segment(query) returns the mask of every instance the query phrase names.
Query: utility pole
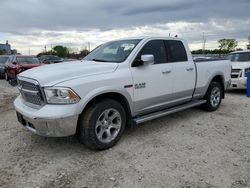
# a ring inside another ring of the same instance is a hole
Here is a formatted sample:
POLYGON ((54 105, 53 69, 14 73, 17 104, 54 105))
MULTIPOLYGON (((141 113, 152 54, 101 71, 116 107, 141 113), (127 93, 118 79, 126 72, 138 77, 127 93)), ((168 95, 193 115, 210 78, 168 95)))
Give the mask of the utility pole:
POLYGON ((202 47, 203 55, 205 53, 206 43, 205 35, 203 31, 202 43, 202 47))
POLYGON ((88 42, 88 50, 90 53, 90 42, 88 42))

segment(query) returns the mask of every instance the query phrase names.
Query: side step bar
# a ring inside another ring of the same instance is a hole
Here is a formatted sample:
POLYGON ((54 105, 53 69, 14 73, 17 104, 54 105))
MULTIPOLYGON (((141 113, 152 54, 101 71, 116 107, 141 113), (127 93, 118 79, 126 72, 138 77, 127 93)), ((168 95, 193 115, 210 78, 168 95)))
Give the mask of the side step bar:
POLYGON ((134 118, 134 122, 137 124, 143 123, 147 121, 148 121, 161 117, 177 112, 190 108, 201 105, 202 104, 206 103, 206 100, 195 100, 178 106, 177 106, 167 109, 159 111, 149 114, 141 116, 134 118))

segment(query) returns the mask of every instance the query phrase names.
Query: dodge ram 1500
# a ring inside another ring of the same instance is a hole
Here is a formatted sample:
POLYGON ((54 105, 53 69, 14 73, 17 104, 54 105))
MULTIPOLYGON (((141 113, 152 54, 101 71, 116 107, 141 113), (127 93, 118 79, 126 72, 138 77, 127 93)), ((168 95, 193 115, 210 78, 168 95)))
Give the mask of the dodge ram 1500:
POLYGON ((94 50, 81 61, 43 66, 28 70, 18 75, 18 86, 21 94, 14 102, 19 122, 29 130, 39 135, 51 137, 62 137, 77 134, 81 142, 93 149, 106 149, 116 144, 121 137, 127 124, 138 124, 182 110, 201 105, 208 111, 215 111, 220 105, 221 101, 224 97, 225 90, 230 86, 231 63, 227 60, 194 62, 187 44, 184 40, 177 38, 147 37, 143 38, 134 38, 112 41, 101 45, 94 50))

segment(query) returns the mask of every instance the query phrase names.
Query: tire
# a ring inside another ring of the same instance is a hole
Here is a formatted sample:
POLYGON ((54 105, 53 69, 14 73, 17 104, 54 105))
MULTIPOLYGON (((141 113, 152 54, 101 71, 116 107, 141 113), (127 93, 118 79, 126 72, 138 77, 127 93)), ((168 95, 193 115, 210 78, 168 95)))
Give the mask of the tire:
POLYGON ((221 92, 223 91, 222 88, 221 84, 217 82, 211 82, 211 83, 208 88, 207 92, 204 98, 204 99, 208 101, 203 105, 204 109, 210 112, 215 111, 218 109, 221 103, 223 93, 221 92))
POLYGON ((11 79, 9 78, 7 73, 5 73, 5 80, 8 81, 11 79))
POLYGON ((124 109, 120 103, 114 100, 110 99, 106 99, 95 103, 88 108, 80 117, 78 124, 78 131, 80 141, 88 147, 92 149, 101 150, 107 149, 115 145, 120 139, 124 131, 126 123, 126 114, 124 109))

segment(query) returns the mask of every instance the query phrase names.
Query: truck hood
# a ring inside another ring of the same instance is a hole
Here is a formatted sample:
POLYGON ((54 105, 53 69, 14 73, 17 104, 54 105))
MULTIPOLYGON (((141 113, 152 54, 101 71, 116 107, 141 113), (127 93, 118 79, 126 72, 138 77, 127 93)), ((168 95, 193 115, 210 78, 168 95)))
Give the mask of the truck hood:
POLYGON ((248 61, 246 62, 232 62, 232 68, 235 69, 242 69, 249 68, 250 66, 250 62, 248 61))
POLYGON ((19 74, 19 76, 30 78, 37 80, 40 84, 42 86, 52 86, 59 83, 70 80, 82 77, 90 76, 100 74, 107 73, 115 71, 118 65, 117 63, 105 63, 101 62, 85 61, 71 61, 73 62, 68 62, 56 64, 45 65, 30 69, 19 74))

